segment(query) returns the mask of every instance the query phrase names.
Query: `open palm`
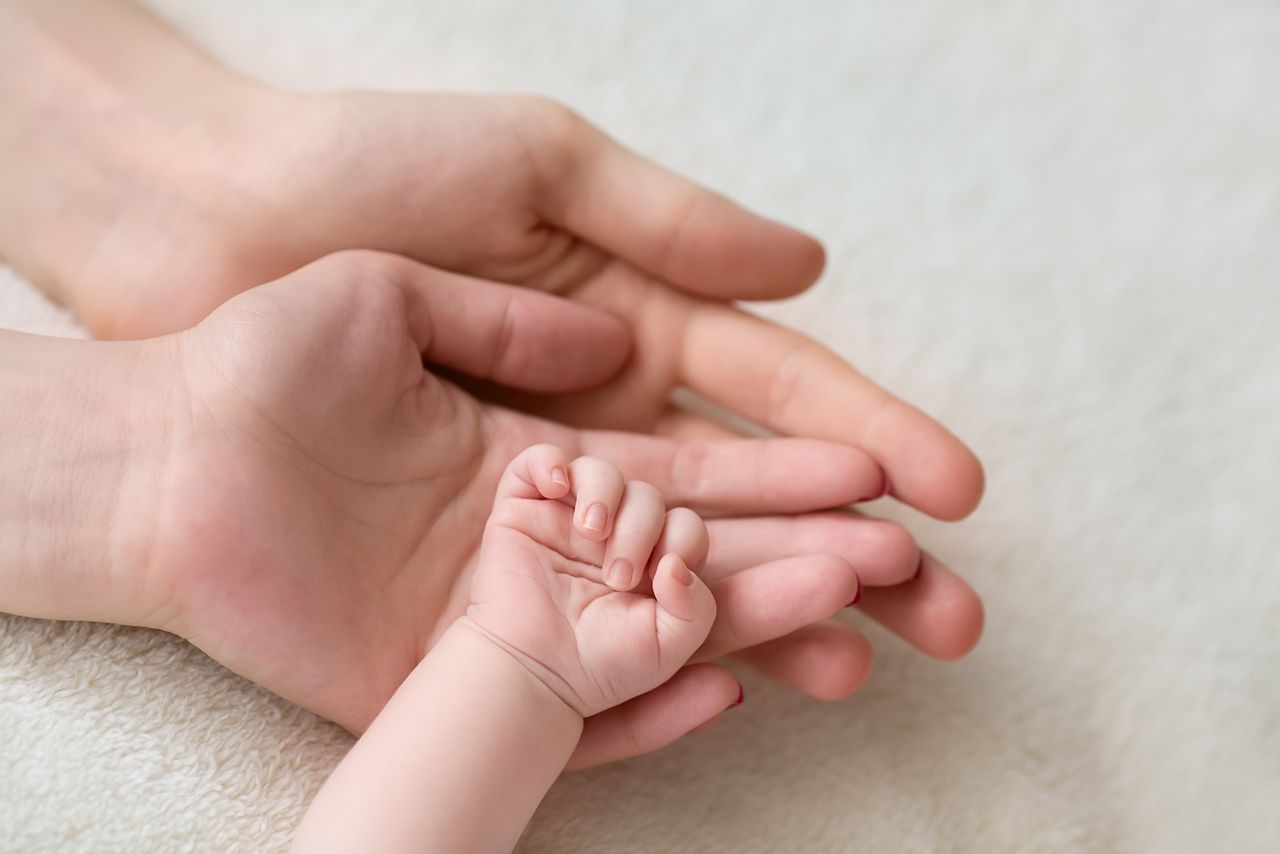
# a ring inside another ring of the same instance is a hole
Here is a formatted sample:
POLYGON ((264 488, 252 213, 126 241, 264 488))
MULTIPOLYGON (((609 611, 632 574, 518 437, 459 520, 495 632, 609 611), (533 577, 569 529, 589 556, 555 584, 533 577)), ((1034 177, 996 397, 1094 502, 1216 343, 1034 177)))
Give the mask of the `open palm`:
MULTIPOLYGON (((869 452, 888 474, 893 496, 939 518, 958 519, 977 505, 983 476, 976 459, 938 423, 886 392, 805 336, 749 316, 727 300, 782 297, 803 290, 822 269, 822 249, 807 236, 758 217, 624 149, 564 107, 543 98, 370 93, 299 95, 239 84, 234 98, 210 108, 207 137, 189 135, 155 156, 185 164, 178 187, 171 172, 128 172, 108 241, 92 229, 80 238, 97 251, 54 255, 83 260, 73 269, 55 269, 64 294, 98 335, 137 336, 184 329, 236 294, 332 252, 350 248, 380 249, 471 276, 553 292, 618 317, 630 334, 632 353, 622 370, 597 389, 553 396, 511 393, 507 388, 470 387, 477 395, 567 424, 701 438, 724 438, 726 430, 671 405, 671 390, 683 386, 774 432, 848 443, 869 452)), ((865 611, 929 654, 951 659, 974 645, 982 625, 981 603, 962 580, 918 549, 903 528, 854 516, 808 525, 803 539, 778 522, 761 540, 867 560, 865 611), (898 584, 920 566, 914 583, 898 584)), ((838 696, 855 686, 869 666, 869 644, 848 624, 814 626, 752 658, 765 671, 818 696, 838 696)))
MULTIPOLYGON (((588 384, 614 371, 627 354, 623 328, 607 315, 531 291, 470 281, 385 254, 337 254, 232 300, 196 328, 174 338, 184 384, 184 404, 172 420, 170 465, 158 482, 167 512, 156 521, 149 570, 165 601, 163 627, 181 634, 232 669, 356 731, 364 727, 433 642, 468 606, 475 558, 496 485, 506 462, 531 443, 548 442, 573 455, 593 454, 617 461, 627 477, 651 481, 676 503, 721 516, 763 514, 758 537, 717 536, 717 526, 739 524, 737 517, 713 520, 706 578, 724 606, 699 655, 706 658, 773 641, 839 611, 856 594, 858 568, 821 548, 832 521, 791 516, 877 495, 883 485, 880 469, 866 454, 848 446, 809 440, 702 442, 576 429, 480 402, 423 367, 424 359, 470 375, 547 391, 588 384)), ((697 664, 658 690, 588 722, 580 762, 600 761, 659 746, 726 708, 738 694, 735 680, 718 667, 697 664)), ((872 564, 872 573, 910 575, 911 565, 872 564)))
MULTIPOLYGON (((255 88, 211 119, 212 138, 161 154, 188 164, 181 174, 191 186, 170 187, 170 173, 143 173, 128 185, 112 226, 111 241, 59 276, 84 321, 98 335, 134 337, 177 331, 193 325, 235 294, 286 274, 322 256, 345 249, 379 249, 484 280, 527 286, 603 308, 625 323, 635 344, 625 393, 520 403, 571 423, 632 429, 688 424, 668 403, 672 387, 683 385, 758 423, 782 433, 857 443, 889 469, 895 496, 939 518, 958 518, 972 510, 982 491, 982 472, 973 456, 940 425, 882 390, 810 339, 738 311, 727 300, 780 298, 803 291, 823 269, 822 247, 794 229, 765 220, 623 148, 564 106, 537 97, 400 94, 370 92, 300 95, 255 88)), ((81 238, 99 245, 101 233, 81 238)))

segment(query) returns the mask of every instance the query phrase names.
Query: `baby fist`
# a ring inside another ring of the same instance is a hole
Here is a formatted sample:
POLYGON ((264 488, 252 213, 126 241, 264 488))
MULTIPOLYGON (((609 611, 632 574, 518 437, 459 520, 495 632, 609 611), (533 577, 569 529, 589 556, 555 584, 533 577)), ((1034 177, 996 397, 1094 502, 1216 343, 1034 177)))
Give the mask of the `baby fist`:
POLYGON ((580 714, 591 715, 658 687, 686 663, 706 638, 716 614, 714 596, 697 574, 707 554, 707 529, 700 516, 685 508, 667 509, 662 495, 650 484, 626 480, 616 466, 598 458, 581 457, 570 462, 556 446, 538 445, 524 451, 512 461, 501 479, 474 576, 468 619, 519 660, 580 714))

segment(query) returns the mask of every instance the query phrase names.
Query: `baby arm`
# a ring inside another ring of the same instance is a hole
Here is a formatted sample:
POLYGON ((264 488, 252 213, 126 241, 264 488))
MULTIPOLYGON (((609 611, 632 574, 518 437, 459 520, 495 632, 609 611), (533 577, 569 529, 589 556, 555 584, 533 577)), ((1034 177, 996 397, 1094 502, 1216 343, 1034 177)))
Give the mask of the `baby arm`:
POLYGON ((416 668, 316 796, 300 827, 293 847, 299 851, 509 851, 576 746, 584 718, 650 690, 670 678, 704 641, 715 615, 714 598, 694 572, 706 553, 706 528, 695 514, 679 508, 668 512, 658 492, 646 484, 626 481, 614 466, 594 458, 580 458, 569 464, 558 449, 544 445, 526 450, 511 463, 500 484, 473 579, 471 606, 416 668))
POLYGON ((507 652, 460 619, 412 673, 316 796, 293 844, 296 851, 449 852, 510 850, 537 806, 572 754, 584 720, 507 652))

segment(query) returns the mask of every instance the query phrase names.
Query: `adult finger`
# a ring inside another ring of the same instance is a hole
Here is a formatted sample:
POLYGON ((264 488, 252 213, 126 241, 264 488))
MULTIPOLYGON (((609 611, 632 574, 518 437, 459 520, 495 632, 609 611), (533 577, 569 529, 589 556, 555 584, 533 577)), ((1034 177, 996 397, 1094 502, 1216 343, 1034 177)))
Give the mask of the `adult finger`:
POLYGON ((704 577, 712 581, 755 565, 795 555, 816 554, 837 555, 849 563, 863 583, 869 586, 894 585, 908 580, 915 575, 920 563, 920 550, 911 534, 896 522, 866 517, 854 511, 832 511, 790 516, 754 517, 734 517, 709 521, 710 547, 704 577))
POLYGON ((772 640, 829 617, 857 601, 861 588, 858 577, 848 563, 838 557, 827 555, 809 555, 778 560, 738 572, 710 583, 718 608, 717 616, 707 640, 699 651, 698 660, 706 660, 772 640))
POLYGON ((727 199, 669 171, 623 147, 565 107, 544 99, 525 99, 519 116, 527 149, 543 179, 539 213, 547 221, 688 291, 717 298, 765 299, 794 295, 816 280, 826 260, 820 243, 792 228, 753 214, 727 199))
POLYGON ((859 609, 930 656, 944 660, 959 658, 967 653, 977 644, 983 630, 984 614, 981 600, 965 581, 929 554, 924 553, 918 574, 911 581, 889 587, 866 588, 859 609))
POLYGON ((734 676, 721 666, 706 663, 686 666, 664 684, 649 692, 587 719, 578 745, 565 770, 579 770, 648 753, 668 745, 738 704, 742 696, 742 689, 734 676))
POLYGON ((849 696, 861 687, 870 673, 873 657, 871 645, 864 635, 854 627, 834 620, 825 620, 801 628, 783 637, 748 648, 733 655, 765 676, 818 699, 835 700, 849 696))
POLYGON ((688 567, 701 574, 708 554, 709 546, 709 537, 707 525, 702 518, 690 509, 683 507, 676 507, 668 511, 662 533, 657 544, 653 550, 652 566, 656 569, 656 563, 662 556, 672 553, 679 555, 688 567))
MULTIPOLYGON (((849 561, 867 587, 861 607, 867 614, 927 654, 940 659, 956 659, 971 650, 981 636, 984 619, 982 602, 965 581, 936 559, 922 552, 908 531, 893 522, 863 517, 854 510, 798 516, 749 519, 726 518, 708 521, 709 531, 727 532, 728 536, 712 535, 715 554, 710 554, 703 575, 711 581, 749 566, 795 554, 824 553, 839 555, 849 561), (926 578, 924 585, 905 585, 901 582, 926 578)), ((664 424, 678 436, 711 437, 734 434, 704 417, 673 409, 664 416, 664 424)))
POLYGON ((869 452, 889 475, 894 496, 937 518, 958 519, 975 509, 983 490, 983 472, 975 456, 938 422, 885 391, 827 349, 803 335, 725 305, 705 302, 690 313, 679 364, 679 380, 712 402, 779 433, 814 437, 853 444, 869 452))
POLYGON ((647 481, 657 487, 670 504, 684 504, 705 515, 764 513, 797 513, 840 506, 872 498, 883 492, 883 475, 869 455, 849 445, 806 439, 733 440, 725 441, 677 441, 653 436, 607 431, 582 431, 581 446, 588 453, 618 462, 627 478, 647 481))
POLYGON ((360 250, 333 254, 288 277, 322 275, 353 289, 353 299, 370 299, 375 284, 392 285, 404 300, 409 335, 426 361, 507 386, 542 392, 562 392, 588 388, 609 378, 622 366, 630 353, 631 337, 625 324, 605 312, 545 293, 464 276, 429 267, 398 255, 360 250))

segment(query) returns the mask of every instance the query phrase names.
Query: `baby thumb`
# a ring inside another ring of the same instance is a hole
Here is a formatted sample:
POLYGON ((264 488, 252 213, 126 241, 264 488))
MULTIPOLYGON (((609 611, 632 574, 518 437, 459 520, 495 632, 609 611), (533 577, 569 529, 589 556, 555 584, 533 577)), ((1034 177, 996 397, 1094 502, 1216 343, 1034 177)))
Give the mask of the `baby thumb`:
POLYGON ((655 572, 652 585, 660 616, 667 616, 659 622, 663 629, 663 642, 680 651, 685 659, 691 656, 705 640, 715 619, 716 605, 714 597, 707 585, 690 569, 679 555, 670 552, 661 558, 655 572))

